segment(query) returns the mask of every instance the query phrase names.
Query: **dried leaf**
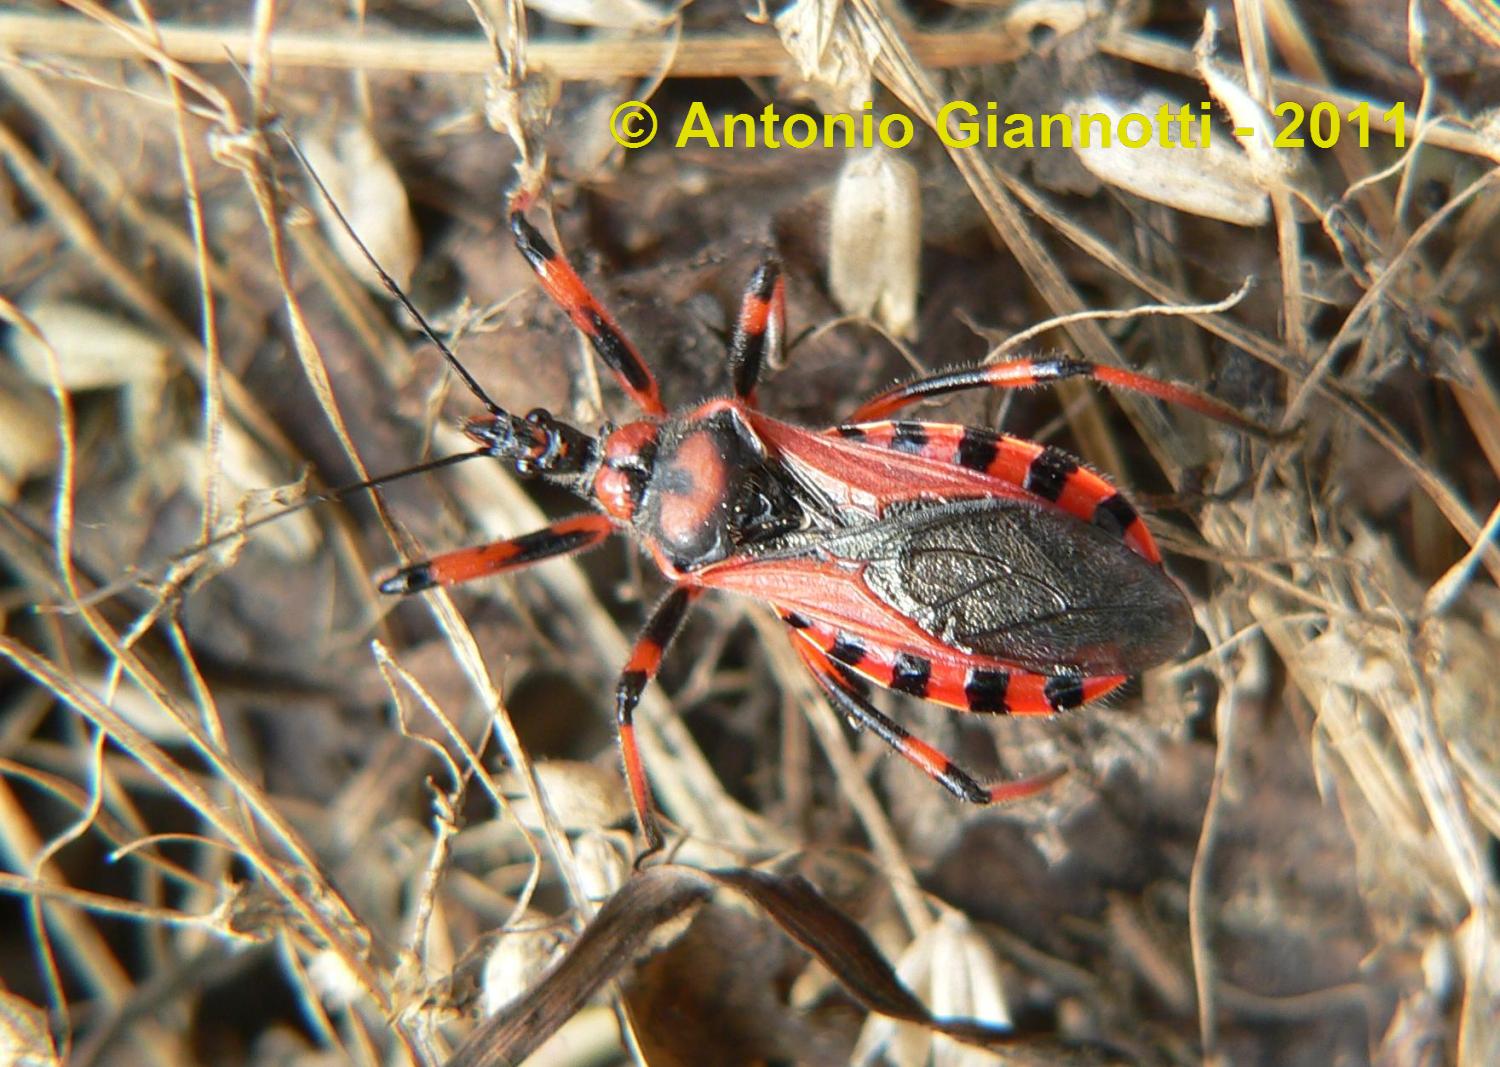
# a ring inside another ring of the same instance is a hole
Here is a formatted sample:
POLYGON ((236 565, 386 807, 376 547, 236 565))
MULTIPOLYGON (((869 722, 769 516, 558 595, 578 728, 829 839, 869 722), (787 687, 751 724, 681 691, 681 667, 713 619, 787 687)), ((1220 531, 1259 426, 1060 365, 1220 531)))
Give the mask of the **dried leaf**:
POLYGON ((1195 49, 1198 72, 1213 95, 1228 113, 1235 129, 1252 131, 1247 135, 1236 137, 1245 149, 1254 178, 1263 189, 1272 190, 1292 184, 1304 164, 1296 148, 1276 146, 1280 126, 1269 112, 1251 95, 1240 81, 1213 60, 1217 34, 1217 23, 1211 10, 1205 17, 1204 30, 1195 49))
MULTIPOLYGON (((1164 146, 1156 134, 1142 147, 1131 147, 1114 138, 1108 145, 1076 140, 1072 148, 1085 168, 1101 180, 1152 201, 1192 214, 1244 226, 1262 225, 1270 219, 1270 200, 1257 178, 1247 153, 1236 145, 1212 138, 1204 145, 1195 140, 1190 147, 1179 142, 1164 146)), ((1106 115, 1110 130, 1120 130, 1120 120, 1127 114, 1145 115, 1149 120, 1165 106, 1174 117, 1185 103, 1149 92, 1134 100, 1121 100, 1097 94, 1068 105, 1067 111, 1080 131, 1084 128, 1080 116, 1095 114, 1106 115)), ((1174 136, 1178 131, 1175 121, 1168 128, 1174 136)))
POLYGON ((832 905, 805 878, 743 868, 708 871, 666 865, 637 873, 606 903, 557 966, 524 998, 479 1026, 450 1061, 447 1067, 491 1067, 520 1061, 568 1019, 607 981, 636 959, 646 949, 655 930, 678 918, 721 886, 743 894, 830 971, 865 1008, 922 1025, 965 1042, 985 1046, 1013 1044, 1010 1034, 982 1022, 961 1018, 936 1018, 901 982, 864 930, 832 905))
POLYGON ((480 1024, 449 1061, 446 1067, 495 1067, 521 1061, 578 1011, 599 988, 637 958, 656 928, 679 916, 709 895, 712 884, 703 879, 680 876, 678 868, 660 868, 643 873, 632 879, 604 905, 561 960, 528 994, 480 1024))
MULTIPOLYGON (((1011 1021, 1003 990, 999 965, 990 946, 959 911, 945 911, 939 920, 924 936, 932 941, 931 967, 925 976, 911 975, 898 964, 898 974, 922 994, 936 1013, 945 1016, 961 1016, 974 1019, 1000 1029, 1010 1029, 1011 1021)), ((980 1067, 990 1061, 982 1054, 941 1034, 932 1036, 933 1058, 937 1067, 980 1067)))
POLYGON ((773 20, 773 25, 806 81, 801 91, 811 97, 825 113, 856 114, 873 99, 873 77, 867 55, 871 52, 854 38, 849 21, 842 15, 842 0, 800 0, 782 10, 773 20))
POLYGON ((643 0, 527 0, 527 7, 558 21, 573 25, 626 30, 647 29, 663 25, 670 19, 668 13, 643 0))
MULTIPOLYGON (((149 332, 120 317, 71 301, 40 302, 24 310, 58 355, 63 387, 71 391, 118 387, 134 382, 158 382, 165 379, 171 348, 149 332)), ((43 347, 22 330, 11 331, 11 349, 18 363, 30 378, 45 385, 51 382, 43 347)))

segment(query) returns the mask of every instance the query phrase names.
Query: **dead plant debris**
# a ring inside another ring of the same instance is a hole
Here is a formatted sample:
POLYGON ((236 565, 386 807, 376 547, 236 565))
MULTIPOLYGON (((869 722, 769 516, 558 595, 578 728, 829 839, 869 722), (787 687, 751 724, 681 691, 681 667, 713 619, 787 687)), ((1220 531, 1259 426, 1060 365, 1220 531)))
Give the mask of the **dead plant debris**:
POLYGON ((1500 1063, 1500 689, 1490 672, 1500 643, 1497 23, 1484 2, 1148 2, 661 4, 644 0, 401 0, 377 5, 69 2, 11 4, 0 15, 0 862, 0 1061, 32 1065, 609 1063, 1458 1063, 1500 1063), (623 547, 396 608, 373 585, 401 559, 526 531, 568 505, 477 462, 244 529, 290 501, 468 447, 451 427, 472 405, 310 186, 283 138, 302 145, 364 239, 490 391, 520 411, 543 405, 590 426, 627 408, 507 243, 506 195, 522 184, 659 373, 669 406, 726 389, 723 347, 743 280, 769 246, 786 262, 792 350, 760 395, 778 416, 829 426, 870 391, 913 369, 980 360, 1041 322, 1029 345, 1199 383, 1278 434, 1253 439, 1151 403, 1076 390, 954 400, 932 416, 1060 442, 1133 489, 1195 601, 1199 644, 1113 705, 1049 721, 982 721, 899 700, 902 721, 989 777, 1072 769, 1047 795, 1004 810, 971 810, 836 722, 759 608, 717 599, 691 622, 637 716, 672 850, 640 871, 613 749, 609 691, 662 581, 623 547), (943 145, 953 99, 1027 116, 1189 109, 1210 124, 1217 154, 1174 167, 1186 146, 1145 152, 943 145), (709 112, 907 115, 912 143, 878 152, 672 144, 696 102, 709 112), (649 100, 666 134, 629 153, 609 139, 609 115, 626 100, 649 100), (1302 144, 1275 138, 1300 113, 1302 144))

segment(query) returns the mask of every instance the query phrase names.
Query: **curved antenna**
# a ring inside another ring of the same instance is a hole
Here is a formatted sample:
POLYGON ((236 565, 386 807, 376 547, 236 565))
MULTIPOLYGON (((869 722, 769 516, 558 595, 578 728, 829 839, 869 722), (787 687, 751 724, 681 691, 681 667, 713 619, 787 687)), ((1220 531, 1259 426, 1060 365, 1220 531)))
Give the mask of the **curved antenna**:
POLYGON ((342 500, 358 492, 370 489, 414 475, 440 469, 479 457, 490 455, 490 449, 480 449, 469 452, 459 453, 403 468, 377 477, 308 496, 279 510, 238 525, 232 529, 175 554, 165 562, 169 566, 183 562, 217 545, 244 535, 255 529, 317 504, 342 500))
POLYGON ((296 141, 284 129, 278 131, 311 179, 347 234, 353 241, 388 291, 416 321, 424 334, 438 349, 443 357, 473 395, 496 417, 508 418, 510 414, 494 402, 460 361, 402 289, 380 264, 351 225, 341 208, 296 141))
POLYGON ((243 537, 256 529, 318 504, 343 500, 351 495, 411 476, 447 467, 472 459, 492 455, 491 449, 485 448, 439 458, 397 470, 377 477, 308 496, 278 510, 238 524, 231 529, 178 552, 145 569, 135 569, 127 576, 94 591, 82 599, 90 604, 111 598, 141 580, 157 577, 217 546, 243 537))

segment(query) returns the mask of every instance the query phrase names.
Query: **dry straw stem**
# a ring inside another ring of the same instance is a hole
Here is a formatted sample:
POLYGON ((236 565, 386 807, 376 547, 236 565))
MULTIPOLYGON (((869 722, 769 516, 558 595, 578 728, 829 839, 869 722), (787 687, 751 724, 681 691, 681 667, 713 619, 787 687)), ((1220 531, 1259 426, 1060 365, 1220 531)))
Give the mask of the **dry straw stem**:
POLYGON ((185 773, 174 759, 54 665, 10 639, 0 638, 0 654, 98 727, 166 785, 258 871, 305 924, 339 953, 364 991, 388 1018, 395 1013, 384 984, 363 954, 371 938, 331 886, 324 883, 311 853, 269 799, 198 728, 186 709, 179 708, 154 676, 148 675, 135 655, 122 647, 104 622, 84 608, 79 610, 106 647, 110 647, 134 680, 154 693, 164 712, 177 716, 191 736, 198 753, 214 767, 220 780, 232 790, 233 797, 253 813, 255 824, 247 824, 227 812, 216 797, 185 773), (258 840, 260 831, 268 831, 287 858, 274 855, 258 840))
MULTIPOLYGON (((1292 183, 1295 174, 1267 183, 1276 225, 1283 297, 1282 317, 1289 347, 1296 356, 1304 358, 1308 348, 1308 311, 1304 280, 1304 266, 1292 183)), ((1269 48, 1264 20, 1264 10, 1260 0, 1241 0, 1233 5, 1248 92, 1267 116, 1275 103, 1272 97, 1269 48)), ((1214 12, 1211 7, 1206 14, 1200 49, 1204 52, 1203 65, 1206 73, 1212 62, 1215 32, 1214 12)), ((1275 137, 1263 132, 1248 147, 1254 164, 1258 146, 1273 151, 1271 144, 1275 137)))
MULTIPOLYGON (((186 772, 172 756, 58 666, 9 638, 0 638, 0 653, 63 703, 79 712, 165 785, 187 807, 194 811, 248 862, 252 863, 293 913, 342 958, 357 983, 387 1017, 394 1013, 385 985, 364 956, 371 938, 334 890, 323 880, 312 854, 275 805, 227 756, 219 739, 204 731, 193 713, 170 694, 167 687, 94 610, 81 604, 70 563, 71 520, 71 425, 65 414, 61 421, 65 460, 57 507, 59 555, 67 596, 102 647, 109 650, 117 664, 156 701, 161 714, 176 719, 201 758, 216 771, 215 789, 226 786, 235 803, 227 807, 211 789, 186 772), (274 852, 261 841, 261 833, 271 834, 274 852)), ((0 311, 24 328, 24 320, 0 299, 0 311)), ((184 665, 196 673, 183 647, 184 665)), ((69 410, 58 389, 60 411, 69 410)), ((27 848, 19 854, 36 855, 38 850, 27 848)), ((117 999, 123 999, 124 988, 117 988, 117 999)))
POLYGON ((1289 605, 1263 586, 1248 602, 1317 718, 1314 757, 1340 801, 1364 863, 1377 873, 1383 892, 1405 894, 1380 903, 1377 920, 1404 925, 1419 917, 1434 926, 1434 935, 1453 937, 1464 978, 1459 1062, 1487 1064, 1499 1041, 1500 989, 1495 964, 1500 948, 1497 887, 1481 841, 1500 830, 1494 809, 1484 801, 1492 790, 1493 766, 1455 760, 1500 712, 1500 697, 1486 675, 1489 667, 1480 651, 1488 641, 1465 619, 1429 619, 1418 626, 1419 590, 1387 546, 1352 519, 1348 539, 1330 522, 1321 534, 1305 526, 1306 504, 1292 487, 1264 494, 1254 522, 1243 529, 1262 549, 1307 559, 1288 574, 1329 606, 1322 625, 1288 623, 1289 605))
POLYGON ((1500 47, 1500 13, 1489 0, 1442 0, 1445 7, 1474 33, 1492 47, 1500 47))
MULTIPOLYGON (((81 912, 73 907, 42 908, 42 897, 66 881, 54 862, 37 862, 47 845, 38 835, 29 812, 8 782, 0 781, 0 851, 12 862, 25 865, 29 873, 20 881, 27 888, 30 926, 37 938, 38 962, 49 991, 49 1007, 62 1006, 61 986, 54 941, 77 978, 93 997, 112 1008, 128 1002, 134 989, 130 975, 111 950, 101 931, 81 912)), ((135 1041, 146 1054, 169 1059, 181 1049, 176 1039, 164 1028, 147 1023, 134 1034, 135 1041)))
MULTIPOLYGON (((74 246, 85 253, 113 292, 170 344, 180 366, 202 384, 211 412, 218 407, 213 399, 221 389, 228 411, 278 456, 294 457, 296 453, 279 427, 236 377, 214 363, 213 370, 217 385, 211 387, 203 375, 210 364, 207 347, 180 323, 169 307, 140 278, 138 273, 122 262, 79 199, 38 161, 33 153, 10 128, 0 122, 0 154, 23 187, 47 210, 49 216, 74 246)), ((106 191, 120 179, 96 167, 92 169, 106 191)), ((39 115, 50 115, 45 94, 30 95, 39 115)), ((161 241, 161 246, 184 251, 194 245, 185 236, 181 240, 161 241)), ((351 572, 363 573, 367 569, 356 561, 351 563, 351 572)), ((162 227, 153 225, 147 232, 158 237, 162 227)), ((354 560, 353 553, 344 546, 345 561, 354 560)), ((196 252, 190 261, 197 265, 196 252)), ((215 421, 204 423, 211 429, 215 421)))
MULTIPOLYGON (((949 155, 995 228, 1056 315, 1067 316, 1086 310, 1081 297, 1041 242, 1022 206, 1122 278, 1163 303, 1186 305, 1193 302, 1168 281, 1150 275, 1119 254, 1109 243, 1084 229, 1016 175, 996 167, 980 154, 950 147, 949 155)), ((934 126, 942 98, 931 76, 923 69, 874 0, 855 0, 844 9, 857 40, 866 42, 871 66, 887 87, 922 121, 934 126)), ((1312 390, 1376 439, 1408 471, 1469 546, 1482 545, 1480 520, 1451 484, 1404 441, 1402 435, 1341 385, 1315 381, 1312 390)), ((1246 328, 1221 314, 1190 315, 1192 321, 1296 381, 1301 361, 1280 342, 1246 328)), ((1182 435, 1157 407, 1125 395, 1117 401, 1141 425, 1143 438, 1166 474, 1179 475, 1183 457, 1195 454, 1182 435)), ((1124 366, 1124 359, 1113 342, 1091 319, 1075 319, 1069 330, 1070 337, 1088 359, 1108 365, 1124 366)), ((1108 436, 1097 427, 1075 427, 1075 433, 1099 447, 1089 452, 1108 468, 1119 458, 1108 436)), ((1485 566, 1500 581, 1500 546, 1490 544, 1484 551, 1485 566)), ((1292 251, 1283 241, 1282 253, 1292 251)))
MULTIPOLYGON (((424 742, 447 766, 457 794, 469 779, 477 781, 501 816, 510 819, 514 817, 511 806, 482 765, 475 747, 469 743, 462 730, 413 676, 396 662, 384 645, 378 641, 372 642, 372 651, 397 709, 404 709, 403 690, 414 696, 428 716, 441 727, 449 742, 458 750, 464 765, 460 769, 442 747, 432 742, 424 742)), ((516 825, 533 857, 526 883, 512 909, 512 919, 519 918, 527 909, 542 876, 541 849, 524 824, 516 819, 516 825)), ((543 828, 554 856, 567 877, 574 877, 572 851, 547 810, 543 816, 543 828)), ((586 901, 587 897, 574 886, 570 886, 575 899, 586 901)), ((501 713, 496 718, 503 723, 509 721, 508 714, 501 713)), ((401 735, 411 737, 403 719, 401 735)), ((516 749, 525 755, 518 744, 516 749)))
POLYGON ((231 928, 225 922, 226 914, 218 912, 190 914, 167 908, 155 907, 62 884, 54 884, 0 872, 0 892, 66 903, 76 908, 97 914, 128 918, 154 924, 202 929, 232 940, 254 941, 249 937, 231 928))
MULTIPOLYGON (((636 38, 628 41, 528 41, 527 59, 563 81, 590 81, 658 75, 664 67, 670 77, 777 77, 798 73, 782 44, 761 33, 689 36, 667 46, 636 38)), ((278 31, 266 38, 264 54, 275 66, 398 72, 488 75, 494 68, 493 45, 467 35, 451 39, 404 36, 389 39, 278 31)), ((108 27, 77 17, 11 13, 0 13, 0 50, 61 57, 139 58, 142 45, 108 27)), ((958 33, 902 33, 915 59, 934 69, 1009 62, 1028 50, 1014 32, 977 30, 958 33)), ((185 27, 158 23, 161 54, 183 63, 212 64, 249 61, 251 34, 242 27, 185 27)), ((1192 50, 1151 34, 1115 29, 1098 37, 1098 50, 1149 67, 1189 77, 1196 71, 1192 50)), ((1328 100, 1345 112, 1363 103, 1370 106, 1372 128, 1389 134, 1397 128, 1382 115, 1393 104, 1299 77, 1276 74, 1269 82, 1277 96, 1311 105, 1328 100)), ((1449 120, 1424 134, 1429 145, 1489 158, 1498 152, 1494 142, 1449 120)))
MULTIPOLYGON (((1423 938, 1454 955, 1465 1001, 1446 1021, 1439 986, 1397 988, 1413 1018, 1427 996, 1465 1063, 1484 1063, 1494 1043, 1494 887, 1479 843, 1500 824, 1500 803, 1482 727, 1494 719, 1482 568, 1497 574, 1493 537, 1500 510, 1471 491, 1478 482, 1367 401, 1379 363, 1368 350, 1389 307, 1430 310, 1406 282, 1453 230, 1481 234, 1496 191, 1487 173, 1415 229, 1402 220, 1420 154, 1414 150, 1377 174, 1368 154, 1343 153, 1341 211, 1356 212, 1376 270, 1347 272, 1364 296, 1329 296, 1343 323, 1294 345, 1253 326, 1256 301, 1208 303, 1186 275, 1124 252, 1072 202, 1065 206, 975 151, 952 160, 1000 234, 1089 358, 1121 362, 1123 341, 1099 325, 1144 311, 1099 312, 1085 303, 1149 300, 1281 372, 1311 417, 1343 424, 1312 448, 1294 441, 1259 466, 1255 497, 1212 508, 1192 551, 1237 577, 1200 613, 1220 687, 1213 789, 1185 896, 1192 962, 1129 897, 1115 899, 1112 924, 1087 936, 1125 950, 1131 969, 1198 1026, 1205 1054, 1229 1056, 1248 1020, 1301 1021, 1357 1002, 1368 988, 1337 982, 1297 997, 1267 997, 1236 985, 1219 906, 1234 888, 1216 882, 1247 796, 1233 769, 1250 742, 1254 707, 1277 696, 1268 648, 1280 655, 1296 704, 1313 709, 1308 748, 1354 839, 1381 959, 1423 938), (1362 428, 1466 539, 1416 584, 1397 536, 1367 550, 1361 454, 1350 447, 1362 428), (1103 269, 1082 279, 1048 239, 1050 226, 1103 269)), ((4 730, 29 766, 4 770, 60 798, 67 832, 43 831, 7 785, 0 795, 0 833, 13 854, 49 856, 86 828, 149 874, 135 901, 100 900, 90 885, 67 885, 54 862, 0 886, 39 899, 58 952, 105 1004, 128 1005, 138 991, 91 920, 93 911, 127 911, 147 925, 278 933, 285 968, 307 991, 306 1013, 321 1040, 356 1061, 439 1061, 445 999, 424 983, 446 969, 444 937, 463 933, 472 901, 479 916, 517 917, 550 878, 569 920, 590 910, 567 834, 556 825, 505 710, 493 665, 447 599, 433 598, 434 626, 465 680, 459 696, 418 683, 413 651, 378 630, 374 658, 413 736, 389 740, 417 750, 418 722, 437 721, 444 743, 439 823, 414 834, 406 922, 381 927, 364 901, 340 898, 322 873, 321 831, 343 848, 380 815, 378 775, 345 791, 331 819, 306 801, 275 794, 230 759, 214 691, 200 673, 168 588, 131 626, 86 606, 45 620, 52 642, 43 654, 6 636, 0 650, 44 686, 4 730), (80 649, 107 656, 177 723, 206 773, 123 719, 96 683, 97 663, 75 664, 80 649), (449 864, 466 846, 453 817, 461 778, 475 776, 512 867, 490 882, 449 864), (203 837, 192 869, 176 868, 130 806, 166 795, 201 813, 203 837), (482 762, 491 728, 543 821, 535 844, 515 824, 482 762), (279 897, 255 926, 230 925, 244 903, 223 891, 228 849, 245 856, 279 897), (354 976, 368 1011, 324 1011, 303 968, 331 951, 354 976), (90 722, 68 743, 30 737, 52 697, 81 710, 90 722), (173 659, 161 667, 135 646, 164 634, 173 659), (398 1049, 383 1045, 383 1022, 395 1018, 398 1049), (155 887, 187 886, 168 908, 155 887), (367 808, 344 822, 341 811, 364 798, 367 808), (121 743, 104 750, 101 727, 121 743)), ((277 103, 294 66, 487 74, 495 56, 492 42, 280 33, 262 3, 253 29, 129 28, 120 22, 0 14, 0 42, 29 58, 0 65, 5 88, 28 122, 0 130, 0 155, 60 239, 89 256, 91 281, 159 336, 202 388, 205 451, 216 427, 236 419, 294 470, 301 458, 214 356, 230 347, 234 314, 273 317, 244 292, 277 293, 326 424, 338 428, 339 358, 363 359, 387 386, 402 385, 408 343, 294 209, 263 145, 190 63, 247 65, 255 107, 277 103), (65 72, 171 128, 191 213, 185 225, 155 213, 99 151, 40 56, 145 58, 173 76, 169 93, 107 83, 96 73, 65 72), (236 247, 211 260, 213 213, 197 217, 198 199, 250 192, 276 259, 263 263, 236 247), (120 232, 197 282, 196 300, 224 312, 196 333, 136 269, 120 232), (244 176, 231 182, 204 162, 198 135, 206 121, 244 176), (355 339, 346 355, 323 336, 330 316, 355 339)), ((809 849, 801 832, 739 806, 655 686, 637 719, 649 769, 666 812, 691 835, 683 859, 809 849)), ((524 58, 572 80, 679 74, 770 76, 792 71, 781 45, 766 30, 670 43, 532 40, 524 58)), ((1022 33, 905 35, 881 4, 853 0, 826 13, 880 46, 870 68, 928 122, 944 96, 931 67, 1018 58, 1030 47, 1022 33)), ((1332 85, 1312 39, 1280 0, 1235 5, 1246 49, 1237 66, 1262 100, 1331 101, 1344 113, 1362 100, 1332 85), (1296 77, 1271 70, 1272 49, 1296 77)), ((856 836, 877 855, 910 930, 933 921, 901 834, 826 706, 811 703, 809 719, 854 816, 815 825, 856 836)), ((582 638, 579 673, 597 696, 628 653, 628 638, 599 584, 573 561, 555 561, 516 587, 518 600, 545 600, 582 638)), ((1004 929, 993 935, 1039 984, 1104 1007, 1097 1018, 1140 1022, 1128 982, 1064 957, 1076 928, 1061 922, 1047 953, 1004 929)), ((509 536, 545 521, 526 493, 497 470, 479 464, 454 472, 453 493, 468 529, 509 536)), ((1195 76, 1193 49, 1122 29, 1099 29, 1097 48, 1138 66, 1195 76)), ((53 589, 40 550, 5 524, 24 583, 56 602, 88 604, 89 585, 67 566, 53 589)), ((73 559, 75 435, 60 392, 61 491, 56 495, 53 555, 73 559)), ((768 681, 799 702, 817 698, 771 621, 763 621, 768 681)), ((1148 405, 1135 411, 1168 474, 1193 461, 1193 443, 1148 405)), ((1459 402, 1492 469, 1500 468, 1492 396, 1477 374, 1459 402)), ((1494 143, 1437 114, 1420 132, 1421 144, 1494 160, 1494 143)), ((1095 462, 1126 464, 1134 447, 1091 414, 1074 428, 1095 462)), ((154 1022, 131 1028, 150 1062, 190 1063, 193 1051, 154 1022)), ((1485 243, 1465 235, 1451 261, 1430 270, 1433 306, 1485 243)), ((1300 277, 1315 252, 1266 235, 1262 253, 1280 256, 1274 275, 1300 277)), ((1209 370, 1201 338, 1196 361, 1162 350, 1152 371, 1187 379, 1209 370)), ((343 566, 375 619, 366 566, 349 550, 343 566)), ((706 653, 686 695, 708 691, 724 645, 706 653)), ((1377 1036, 1375 1053, 1397 1063, 1395 1035, 1377 1036)), ((1301 327, 1304 304, 1287 285, 1283 304, 1301 327)), ((1374 125, 1391 101, 1369 100, 1374 125)))
MULTIPOLYGON (((529 40, 525 52, 529 66, 541 67, 562 81, 596 81, 653 76, 664 68, 671 77, 733 78, 792 76, 797 69, 778 40, 766 33, 691 36, 672 43, 641 39, 559 41, 529 40)), ((475 37, 376 37, 278 31, 267 37, 262 55, 279 69, 306 67, 371 71, 487 75, 495 69, 496 54, 491 42, 475 37)), ((138 43, 102 25, 74 17, 0 14, 0 49, 58 56, 135 59, 142 53, 138 43)), ((1025 53, 1025 42, 1009 31, 912 34, 910 45, 925 63, 945 68, 1011 61, 1025 53)), ((243 27, 191 27, 160 24, 160 52, 183 64, 249 63, 253 50, 253 34, 243 27)))
MULTIPOLYGON (((117 666, 156 701, 162 714, 177 719, 200 757, 212 766, 233 803, 228 806, 184 771, 179 763, 60 667, 11 639, 0 639, 0 654, 91 722, 164 783, 260 873, 301 921, 342 958, 353 977, 383 1017, 392 1018, 396 1012, 388 987, 364 954, 372 938, 335 890, 324 881, 312 853, 273 803, 227 754, 211 701, 184 643, 177 645, 186 676, 193 682, 200 707, 197 714, 172 694, 173 686, 156 675, 100 613, 84 604, 73 568, 73 518, 76 454, 70 402, 63 388, 57 355, 41 334, 7 301, 0 297, 0 313, 44 350, 50 369, 63 453, 54 512, 56 559, 60 562, 61 597, 117 666), (259 836, 269 832, 275 851, 268 851, 259 836)), ((54 179, 38 168, 30 154, 8 130, 0 126, 0 147, 30 187, 87 246, 98 248, 105 269, 114 259, 95 237, 91 220, 54 179)), ((114 274, 122 290, 180 336, 181 330, 155 296, 122 268, 114 274)), ((416 1054, 404 1025, 395 1031, 410 1055, 416 1054)))
MULTIPOLYGON (((759 847, 788 845, 775 828, 761 821, 728 796, 701 751, 656 687, 648 687, 642 696, 636 729, 643 753, 652 772, 652 784, 667 813, 691 833, 735 849, 753 850, 759 847)), ((607 611, 575 560, 563 558, 535 571, 533 578, 544 587, 564 613, 591 642, 599 664, 607 666, 627 661, 631 641, 607 611)), ((454 472, 460 499, 475 529, 490 537, 508 536, 516 528, 540 528, 547 518, 515 480, 493 465, 469 464, 454 472)), ((451 431, 439 430, 438 447, 456 447, 459 442, 451 431)))

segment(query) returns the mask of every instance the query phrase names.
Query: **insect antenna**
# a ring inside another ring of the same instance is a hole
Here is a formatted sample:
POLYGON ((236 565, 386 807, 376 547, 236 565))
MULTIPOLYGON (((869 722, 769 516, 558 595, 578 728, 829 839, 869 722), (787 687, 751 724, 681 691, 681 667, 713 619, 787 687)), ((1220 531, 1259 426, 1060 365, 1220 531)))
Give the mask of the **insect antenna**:
POLYGON ((511 420, 515 417, 493 401, 404 291, 381 265, 348 220, 337 201, 293 137, 282 129, 281 135, 315 185, 346 233, 352 240, 387 290, 415 320, 423 334, 436 346, 450 367, 458 376, 470 392, 497 418, 511 420))
POLYGON ((233 528, 184 549, 147 568, 134 568, 126 576, 100 588, 83 598, 83 603, 92 604, 109 599, 145 579, 160 577, 173 569, 218 546, 243 537, 252 531, 318 504, 341 501, 359 492, 370 490, 411 476, 436 470, 492 454, 488 448, 450 455, 400 469, 369 479, 313 494, 277 510, 237 524, 233 528))
POLYGON ((349 221, 334 196, 294 138, 282 128, 279 133, 342 227, 391 296, 409 313, 427 339, 439 350, 448 365, 493 417, 465 419, 464 430, 485 447, 416 464, 383 475, 311 495, 278 510, 245 522, 185 549, 148 568, 133 573, 92 593, 88 599, 93 603, 113 596, 144 578, 161 575, 215 547, 316 504, 338 501, 398 480, 484 456, 515 462, 519 474, 553 472, 564 479, 592 465, 594 454, 594 439, 555 420, 539 409, 523 418, 511 413, 492 400, 402 288, 382 266, 349 221))
POLYGON ((518 474, 526 475, 554 472, 565 479, 590 466, 595 454, 594 441, 588 436, 554 419, 541 409, 523 417, 510 413, 492 400, 394 279, 390 276, 354 229, 324 182, 295 140, 284 129, 279 132, 348 235, 389 292, 416 321, 424 335, 436 346, 450 367, 490 414, 491 419, 472 418, 465 421, 465 433, 488 446, 489 455, 515 463, 518 474))
POLYGON ((279 510, 240 524, 233 529, 202 542, 171 557, 169 565, 182 562, 201 552, 292 514, 318 504, 343 500, 358 492, 373 489, 407 477, 455 465, 461 462, 490 455, 489 449, 478 449, 430 460, 372 478, 308 496, 279 510))

